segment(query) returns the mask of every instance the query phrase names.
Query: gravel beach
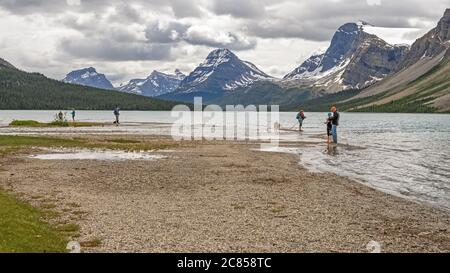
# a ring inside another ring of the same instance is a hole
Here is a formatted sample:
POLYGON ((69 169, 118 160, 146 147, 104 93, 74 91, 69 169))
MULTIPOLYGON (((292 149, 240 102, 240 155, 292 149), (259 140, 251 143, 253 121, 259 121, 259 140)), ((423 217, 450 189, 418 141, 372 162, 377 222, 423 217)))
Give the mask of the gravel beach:
MULTIPOLYGON (((36 154, 37 150, 0 158, 0 187, 13 192, 19 197, 37 205, 44 199, 54 204, 60 218, 76 222, 81 227, 78 236, 73 239, 83 242, 95 240, 101 243, 82 249, 86 252, 365 252, 371 251, 366 245, 372 241, 379 242, 382 252, 450 252, 450 213, 424 204, 418 204, 380 192, 345 178, 330 174, 310 173, 301 166, 296 155, 255 151, 259 146, 255 144, 223 142, 182 142, 169 151, 156 152, 165 156, 161 159, 149 161, 137 160, 113 161, 78 160, 43 160, 28 158, 26 154, 36 154)), ((172 140, 162 137, 130 137, 144 141, 171 143, 172 140)))

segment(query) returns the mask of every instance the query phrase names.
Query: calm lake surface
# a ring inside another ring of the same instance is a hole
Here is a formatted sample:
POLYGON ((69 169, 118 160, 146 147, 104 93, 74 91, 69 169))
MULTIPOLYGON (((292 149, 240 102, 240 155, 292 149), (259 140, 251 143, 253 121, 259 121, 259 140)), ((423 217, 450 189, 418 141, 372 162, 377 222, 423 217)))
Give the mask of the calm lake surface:
MULTIPOLYGON (((336 147, 328 146, 325 142, 326 129, 324 124, 326 113, 307 113, 304 133, 286 131, 281 133, 281 140, 306 142, 296 148, 294 143, 287 152, 298 154, 302 165, 314 172, 329 172, 348 177, 384 192, 416 201, 428 203, 450 211, 450 115, 428 114, 377 114, 341 113, 341 123, 339 127, 340 145, 336 147)), ((121 111, 121 120, 125 126, 115 127, 77 129, 78 133, 119 134, 123 133, 144 134, 170 134, 171 123, 175 121, 170 112, 133 112, 121 111)), ((39 134, 62 135, 73 132, 71 128, 40 129, 19 129, 6 127, 13 119, 51 122, 58 111, 0 111, 0 134, 39 134)), ((112 122, 114 118, 111 111, 77 111, 77 119, 81 121, 112 122)), ((290 128, 296 124, 295 113, 280 113, 281 127, 290 128)))

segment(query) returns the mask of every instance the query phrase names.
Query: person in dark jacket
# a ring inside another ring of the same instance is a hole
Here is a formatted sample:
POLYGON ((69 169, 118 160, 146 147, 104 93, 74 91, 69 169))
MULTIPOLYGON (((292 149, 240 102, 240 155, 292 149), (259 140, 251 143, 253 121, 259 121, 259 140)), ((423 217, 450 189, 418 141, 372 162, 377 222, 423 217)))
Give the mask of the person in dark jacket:
POLYGON ((71 114, 72 118, 72 122, 76 123, 75 122, 76 113, 75 109, 72 109, 71 114))
POLYGON ((331 119, 333 115, 333 113, 329 112, 328 115, 328 117, 325 123, 327 126, 327 139, 328 137, 327 143, 330 144, 331 144, 332 140, 331 137, 332 139, 332 123, 331 119))
POLYGON ((338 145, 338 141, 337 128, 339 125, 340 115, 337 110, 337 108, 338 107, 334 106, 330 109, 333 114, 331 118, 330 119, 332 126, 332 130, 333 142, 338 145))
POLYGON ((57 115, 58 119, 60 122, 64 121, 64 115, 62 111, 60 111, 57 115))
POLYGON ((119 120, 120 114, 120 108, 118 107, 116 107, 113 112, 115 116, 116 119, 114 123, 115 125, 119 126, 120 122, 119 120))

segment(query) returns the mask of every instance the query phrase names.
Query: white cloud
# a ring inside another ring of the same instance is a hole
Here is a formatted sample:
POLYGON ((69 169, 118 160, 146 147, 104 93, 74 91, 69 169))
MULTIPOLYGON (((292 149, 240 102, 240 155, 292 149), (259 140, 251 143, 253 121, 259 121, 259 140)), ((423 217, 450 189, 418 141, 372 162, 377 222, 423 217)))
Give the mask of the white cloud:
POLYGON ((239 0, 131 0, 127 1, 111 0, 0 0, 0 56, 25 70, 41 72, 58 80, 71 70, 85 66, 94 66, 119 81, 128 77, 143 77, 155 69, 169 71, 179 68, 188 73, 216 47, 227 47, 236 51, 241 58, 250 61, 269 73, 281 76, 294 68, 318 47, 326 46, 335 30, 344 23, 362 19, 380 27, 391 27, 412 28, 403 37, 413 40, 435 25, 448 5, 448 0, 406 0, 392 1, 370 0, 239 0))

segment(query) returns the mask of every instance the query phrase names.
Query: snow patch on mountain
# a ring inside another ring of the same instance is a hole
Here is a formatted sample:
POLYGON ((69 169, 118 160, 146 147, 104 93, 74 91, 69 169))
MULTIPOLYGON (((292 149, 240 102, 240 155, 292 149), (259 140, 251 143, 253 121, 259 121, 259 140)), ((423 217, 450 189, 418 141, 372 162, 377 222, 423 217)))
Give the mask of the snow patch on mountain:
POLYGON ((248 86, 258 81, 273 79, 273 78, 262 71, 253 64, 239 59, 234 53, 227 49, 218 49, 211 52, 203 62, 188 76, 183 80, 177 92, 186 94, 190 93, 201 92, 219 93, 224 91, 229 92, 239 88, 248 86))
POLYGON ((112 83, 107 79, 105 75, 97 72, 95 68, 91 67, 70 72, 62 81, 66 83, 76 84, 86 86, 103 89, 114 89, 112 83))
POLYGON ((290 86, 301 85, 309 85, 317 87, 322 90, 333 92, 354 88, 358 89, 363 88, 376 82, 382 79, 394 71, 408 47, 404 46, 393 45, 378 37, 376 34, 385 34, 385 38, 393 35, 395 30, 376 27, 366 22, 361 21, 356 23, 348 23, 340 27, 335 33, 328 49, 323 53, 315 53, 297 68, 283 78, 283 83, 290 86))
POLYGON ((153 71, 147 78, 143 79, 134 79, 122 84, 118 88, 118 90, 124 92, 137 94, 152 97, 154 97, 166 94, 172 92, 177 89, 181 82, 185 76, 181 71, 177 69, 174 74, 168 74, 157 71, 153 71))

